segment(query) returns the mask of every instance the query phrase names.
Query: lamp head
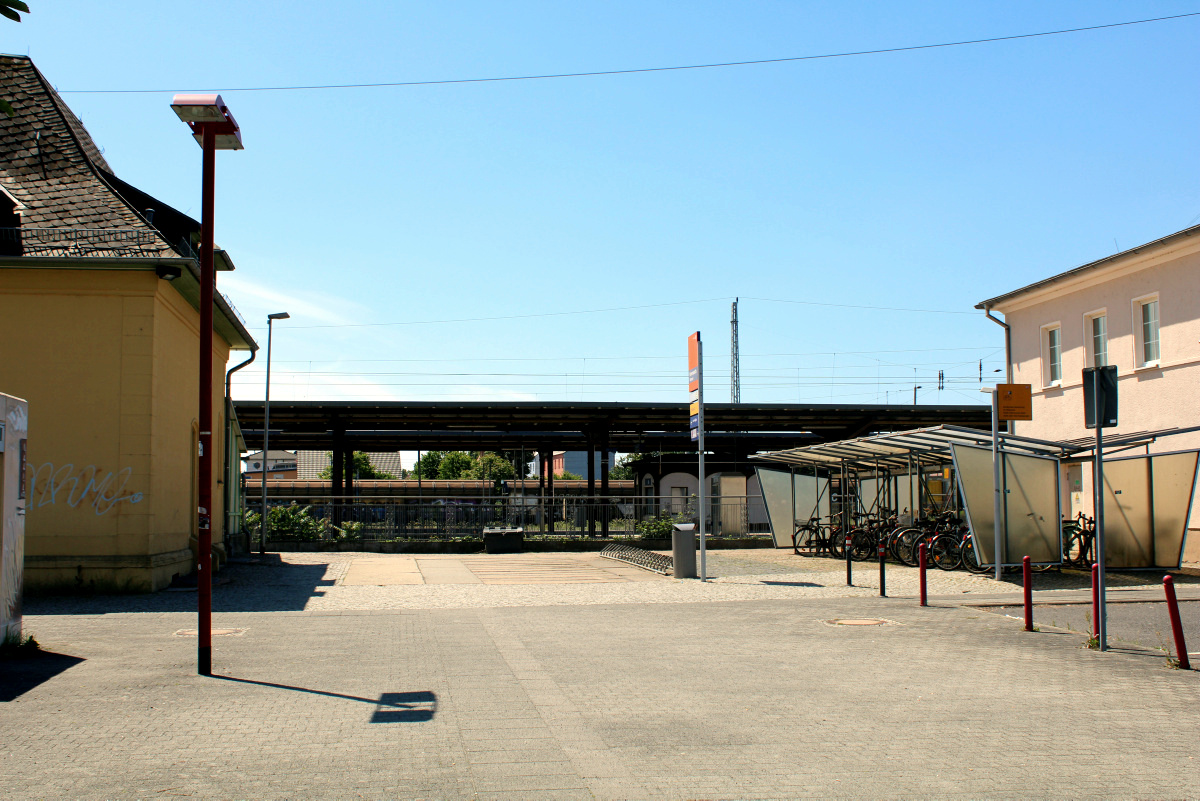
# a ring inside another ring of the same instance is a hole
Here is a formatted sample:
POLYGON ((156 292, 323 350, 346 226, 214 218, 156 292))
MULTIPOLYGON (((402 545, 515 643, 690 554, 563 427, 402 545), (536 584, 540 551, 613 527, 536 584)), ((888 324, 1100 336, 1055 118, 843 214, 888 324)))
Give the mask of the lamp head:
POLYGON ((290 314, 286 312, 281 312, 268 315, 268 320, 290 319, 290 314))
POLYGON ((190 126, 198 143, 203 145, 203 133, 205 128, 209 126, 213 127, 215 148, 235 150, 243 149, 240 130, 233 116, 219 94, 177 94, 172 101, 172 108, 180 119, 190 126))

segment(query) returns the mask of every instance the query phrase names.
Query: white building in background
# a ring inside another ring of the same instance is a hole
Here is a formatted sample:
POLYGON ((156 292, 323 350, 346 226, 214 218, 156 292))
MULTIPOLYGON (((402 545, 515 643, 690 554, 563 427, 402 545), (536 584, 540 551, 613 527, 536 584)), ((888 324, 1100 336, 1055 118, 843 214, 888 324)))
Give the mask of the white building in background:
MULTIPOLYGON (((1085 367, 1116 365, 1118 374, 1119 426, 1104 432, 1113 435, 1200 425, 1200 226, 1194 226, 1163 238, 1093 262, 979 303, 975 308, 1003 314, 1007 330, 1009 368, 1012 382, 1032 384, 1033 421, 1014 423, 1018 435, 1058 441, 1085 438, 1095 434, 1084 426, 1082 371, 1085 367)), ((1086 464, 1068 469, 1064 515, 1091 511, 1091 472, 1086 464)), ((1150 453, 1200 449, 1200 431, 1161 439, 1149 446, 1150 453)), ((1184 561, 1200 561, 1200 507, 1194 495, 1184 561)))

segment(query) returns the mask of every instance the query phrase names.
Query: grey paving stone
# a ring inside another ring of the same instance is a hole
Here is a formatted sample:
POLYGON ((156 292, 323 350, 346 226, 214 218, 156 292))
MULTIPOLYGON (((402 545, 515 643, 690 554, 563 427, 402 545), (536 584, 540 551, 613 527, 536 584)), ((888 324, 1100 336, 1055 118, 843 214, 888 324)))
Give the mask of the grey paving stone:
POLYGON ((40 675, 31 666, 0 665, 0 688, 21 687, 0 708, 1 798, 610 798, 1174 798, 1200 795, 1200 756, 1193 733, 1200 728, 1200 673, 1166 670, 1163 659, 1138 652, 1100 654, 1080 649, 1079 637, 1065 632, 1023 633, 1020 622, 968 607, 918 608, 910 599, 826 594, 800 586, 773 587, 761 598, 755 584, 729 585, 748 596, 730 601, 727 586, 691 584, 684 595, 647 597, 645 589, 675 582, 621 584, 629 594, 587 596, 578 603, 514 604, 510 587, 482 587, 496 595, 462 596, 460 608, 346 609, 339 614, 309 614, 291 594, 272 604, 268 590, 247 588, 244 603, 228 596, 214 624, 246 632, 216 639, 215 678, 194 676, 195 640, 174 633, 196 627, 193 613, 164 610, 162 601, 86 600, 79 607, 105 613, 75 616, 64 602, 31 607, 26 626, 50 650, 73 657, 40 675), (892 621, 882 627, 830 627, 829 619, 865 617, 892 621))

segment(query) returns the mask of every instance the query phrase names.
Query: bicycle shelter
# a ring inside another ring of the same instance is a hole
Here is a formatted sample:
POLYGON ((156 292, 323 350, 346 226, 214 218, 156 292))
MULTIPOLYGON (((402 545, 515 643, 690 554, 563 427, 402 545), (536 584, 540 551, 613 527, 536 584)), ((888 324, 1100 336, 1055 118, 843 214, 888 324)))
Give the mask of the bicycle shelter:
MULTIPOLYGON (((906 525, 905 509, 914 517, 962 508, 982 564, 995 566, 993 442, 991 432, 954 426, 939 426, 795 448, 756 455, 759 482, 776 547, 791 547, 793 533, 814 518, 837 520, 847 532, 856 518, 888 510, 906 525)), ((1106 565, 1120 568, 1180 567, 1200 457, 1198 450, 1105 458, 1105 509, 1106 565)), ((1091 458, 1092 441, 1052 442, 1002 433, 996 438, 1001 467, 1001 560, 1004 565, 1018 565, 1025 554, 1036 564, 1059 564, 1063 561, 1061 527, 1063 465, 1091 458)), ((1123 452, 1190 429, 1173 429, 1109 438, 1105 452, 1123 452)))

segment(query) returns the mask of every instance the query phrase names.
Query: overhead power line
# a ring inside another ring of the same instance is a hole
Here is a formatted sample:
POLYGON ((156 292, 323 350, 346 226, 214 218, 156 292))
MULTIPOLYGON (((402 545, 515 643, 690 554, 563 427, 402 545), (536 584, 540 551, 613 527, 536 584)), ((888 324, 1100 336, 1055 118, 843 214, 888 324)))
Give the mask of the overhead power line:
MULTIPOLYGON (((223 92, 303 91, 449 85, 594 77, 737 67, 886 54, 992 43, 1109 29, 1200 16, 1200 11, 1183 14, 1056 30, 938 43, 798 56, 725 62, 563 73, 416 81, 369 82, 357 83, 234 87, 221 88, 223 92)), ((59 94, 142 94, 176 92, 180 89, 59 89, 59 94)))
MULTIPOLYGON (((707 303, 731 300, 727 297, 605 308, 463 318, 413 320, 373 323, 347 323, 337 324, 291 325, 289 329, 305 329, 356 328, 452 324, 474 322, 486 322, 597 314, 707 303)), ((932 314, 961 314, 978 315, 972 311, 945 310, 848 304, 828 302, 759 298, 747 298, 756 301, 863 310, 932 314)), ((252 329, 260 331, 260 326, 252 329)))

